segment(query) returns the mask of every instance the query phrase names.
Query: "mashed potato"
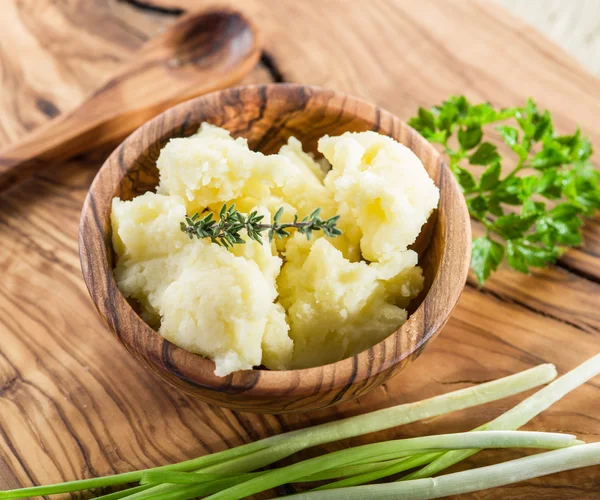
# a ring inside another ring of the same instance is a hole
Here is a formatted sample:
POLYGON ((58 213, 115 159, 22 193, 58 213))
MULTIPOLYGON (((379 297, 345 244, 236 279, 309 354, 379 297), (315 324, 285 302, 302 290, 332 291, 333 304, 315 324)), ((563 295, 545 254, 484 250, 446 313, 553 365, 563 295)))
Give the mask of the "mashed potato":
POLYGON ((290 137, 287 144, 281 147, 279 151, 279 155, 282 155, 288 158, 299 167, 311 171, 319 181, 323 181, 329 168, 324 168, 322 164, 318 163, 313 157, 303 151, 301 142, 294 137, 290 137))
POLYGON ((439 192, 412 151, 391 139, 372 132, 352 133, 320 139, 319 150, 332 166, 330 171, 303 150, 299 141, 292 137, 274 156, 251 151, 243 138, 233 139, 226 130, 204 123, 198 133, 188 138, 172 139, 162 150, 157 163, 161 179, 156 193, 147 193, 128 202, 114 198, 111 215, 113 246, 118 257, 114 273, 118 286, 126 296, 138 302, 142 317, 166 339, 185 349, 214 359, 218 376, 260 365, 273 369, 303 368, 333 362, 365 350, 395 331, 406 319, 406 305, 422 290, 423 280, 416 253, 408 249, 439 200, 439 192), (228 249, 206 240, 191 239, 179 228, 186 215, 206 211, 217 213, 223 203, 234 204, 244 214, 256 209, 267 223, 279 207, 284 207, 283 222, 304 217, 320 206, 324 220, 338 213, 343 235, 332 239, 315 232, 311 241, 298 232, 283 240, 269 242, 264 232, 262 245, 242 234, 245 244, 228 249))
POLYGON ((347 229, 348 236, 354 240, 359 239, 362 256, 369 261, 392 259, 397 253, 405 251, 416 239, 432 210, 438 205, 439 191, 423 167, 417 156, 408 148, 389 137, 369 131, 360 133, 346 133, 338 137, 326 136, 320 139, 318 149, 332 165, 332 169, 325 179, 325 185, 332 193, 339 207, 338 211, 347 229))
MULTIPOLYGON (((113 200, 112 221, 114 247, 119 257, 114 273, 118 285, 126 297, 134 298, 140 303, 142 317, 169 341, 189 351, 207 356, 215 361, 217 375, 225 375, 233 371, 251 368, 262 363, 272 369, 280 369, 290 364, 293 344, 290 338, 283 308, 275 302, 277 292, 275 280, 279 273, 282 260, 272 253, 271 246, 266 238, 262 247, 258 242, 250 240, 245 244, 234 247, 235 254, 207 240, 190 240, 178 227, 173 231, 185 215, 185 207, 179 198, 147 193, 129 202, 123 202, 117 198, 113 200)), ((261 213, 268 215, 266 209, 258 208, 261 213)))
MULTIPOLYGON (((396 274, 380 280, 381 271, 374 265, 363 262, 350 262, 324 236, 310 243, 297 233, 287 245, 285 254, 286 262, 278 279, 279 301, 287 309, 290 326, 290 335, 294 341, 293 368, 301 368, 326 364, 358 353, 385 338, 406 320, 406 310, 394 304, 388 290, 389 280, 397 277, 406 267, 400 266, 396 274)), ((403 281, 412 298, 419 292, 422 285, 419 274, 405 276, 403 281)))
POLYGON ((158 193, 181 198, 188 212, 193 213, 212 205, 235 199, 249 197, 260 199, 269 197, 273 189, 283 187, 285 178, 292 174, 293 166, 289 161, 283 161, 275 156, 266 156, 259 152, 250 151, 244 138, 233 139, 226 131, 204 124, 196 135, 186 138, 174 138, 163 148, 157 161, 160 178, 158 193))

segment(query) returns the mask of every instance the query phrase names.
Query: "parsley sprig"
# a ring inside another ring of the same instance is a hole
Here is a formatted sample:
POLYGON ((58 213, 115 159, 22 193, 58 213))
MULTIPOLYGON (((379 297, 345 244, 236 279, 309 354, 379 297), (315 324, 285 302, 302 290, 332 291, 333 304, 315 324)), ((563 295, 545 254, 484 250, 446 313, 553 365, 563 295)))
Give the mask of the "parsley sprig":
POLYGON ((485 226, 486 235, 473 240, 471 265, 481 286, 504 258, 513 269, 525 273, 532 267, 544 267, 553 262, 569 247, 576 246, 582 243, 581 227, 584 217, 592 215, 600 206, 600 173, 588 162, 593 150, 590 141, 577 130, 572 135, 556 135, 549 112, 540 110, 531 98, 525 106, 497 110, 488 103, 472 104, 463 96, 454 96, 429 111, 421 107, 408 123, 430 141, 441 144, 449 158, 450 167, 461 187, 466 199, 470 215, 485 226), (513 158, 503 158, 494 144, 484 140, 484 126, 504 122, 494 127, 514 154, 513 158), (516 165, 503 176, 503 163, 516 165), (479 170, 477 178, 472 172, 479 170))
POLYGON ((279 208, 274 216, 271 224, 262 223, 264 216, 253 211, 246 216, 237 210, 234 203, 228 207, 224 203, 219 214, 219 222, 215 219, 212 211, 203 217, 197 212, 180 223, 180 227, 191 239, 195 236, 200 239, 209 238, 213 242, 228 248, 236 244, 244 244, 245 240, 241 236, 240 232, 245 229, 249 237, 263 245, 262 234, 266 229, 270 242, 274 237, 281 238, 290 236, 288 229, 293 228, 311 240, 313 231, 322 231, 326 236, 334 238, 343 233, 336 225, 341 216, 337 215, 325 220, 320 218, 321 208, 315 209, 312 213, 301 220, 295 214, 293 222, 285 223, 280 222, 284 211, 283 207, 279 208))

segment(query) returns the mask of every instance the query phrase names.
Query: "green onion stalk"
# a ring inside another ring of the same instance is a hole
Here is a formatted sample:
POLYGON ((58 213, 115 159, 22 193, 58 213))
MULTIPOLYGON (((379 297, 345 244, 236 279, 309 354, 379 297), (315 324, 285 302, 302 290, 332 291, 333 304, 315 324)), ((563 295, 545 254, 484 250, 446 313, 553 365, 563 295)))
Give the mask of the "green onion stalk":
MULTIPOLYGON (((496 430, 507 430, 518 429, 570 392, 600 373, 600 354, 597 354, 582 364, 554 381, 494 420, 475 429, 475 431, 496 430)), ((406 477, 405 479, 413 479, 429 477, 475 454, 481 450, 474 449, 470 450, 459 450, 447 452, 422 469, 406 477)))
MULTIPOLYGON (((549 382, 556 377, 556 368, 550 364, 544 364, 507 377, 413 403, 404 404, 377 411, 278 435, 212 454, 170 465, 98 478, 85 479, 59 484, 26 488, 0 492, 0 499, 5 500, 72 492, 138 482, 150 471, 195 471, 212 474, 246 473, 269 465, 306 448, 383 430, 493 401, 519 393, 549 382)), ((158 493, 162 494, 183 487, 178 485, 158 485, 123 498, 130 500, 147 499, 158 493)), ((231 477, 218 481, 232 481, 231 477)))
MULTIPOLYGON (((517 429, 525 424, 570 392, 600 373, 600 354, 597 354, 579 366, 555 380, 526 399, 510 410, 493 420, 473 430, 475 431, 496 430, 512 430, 517 429)), ((321 490, 361 485, 425 465, 423 468, 400 479, 403 480, 430 477, 455 464, 477 453, 479 449, 463 449, 417 456, 405 459, 374 470, 366 470, 355 475, 335 482, 322 485, 314 490, 321 490)))
MULTIPOLYGON (((254 478, 210 496, 210 500, 238 500, 249 496, 296 480, 305 476, 315 474, 324 469, 348 465, 355 461, 379 456, 385 454, 395 453, 397 457, 408 456, 418 453, 438 452, 446 449, 451 450, 477 448, 537 448, 548 449, 559 448, 579 444, 573 435, 552 433, 516 431, 484 431, 474 433, 470 432, 453 434, 437 435, 404 439, 364 445, 331 453, 270 471, 266 474, 254 478), (481 444, 473 446, 476 442, 481 444)), ((166 500, 187 500, 197 496, 193 490, 185 494, 162 497, 166 500)))
POLYGON ((600 443, 592 443, 555 450, 493 465, 445 475, 434 478, 415 479, 391 483, 340 488, 324 491, 315 491, 303 493, 294 496, 294 500, 396 500, 400 498, 409 498, 413 500, 426 500, 473 492, 506 485, 550 474, 577 468, 600 465, 600 443))

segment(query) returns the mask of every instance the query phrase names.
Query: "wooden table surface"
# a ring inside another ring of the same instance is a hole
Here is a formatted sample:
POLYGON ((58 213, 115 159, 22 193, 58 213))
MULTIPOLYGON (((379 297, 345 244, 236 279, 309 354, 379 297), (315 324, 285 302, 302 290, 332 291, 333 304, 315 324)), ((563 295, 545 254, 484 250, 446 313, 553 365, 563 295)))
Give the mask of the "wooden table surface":
MULTIPOLYGON (((586 245, 565 255, 557 266, 525 276, 503 268, 479 291, 471 278, 447 327, 416 362, 384 386, 355 401, 323 411, 289 416, 266 416, 236 413, 199 402, 174 390, 144 371, 111 336, 94 310, 83 283, 77 255, 77 232, 81 205, 87 189, 107 151, 93 151, 0 196, 0 489, 115 473, 182 460, 280 432, 404 402, 414 401, 513 373, 544 362, 554 362, 561 374, 600 350, 600 218, 586 224, 586 245)), ((327 86, 367 98, 406 119, 421 105, 434 105, 455 92, 502 106, 519 105, 530 95, 552 111, 559 132, 572 131, 578 123, 599 147, 600 83, 551 42, 489 2, 453 0, 327 0, 248 0, 242 4, 263 30, 266 48, 262 64, 247 78, 247 82, 292 81, 327 86)), ((173 21, 182 9, 206 4, 191 0, 147 0, 156 6, 148 9, 145 0, 4 1, 0 25, 0 143, 7 144, 74 105, 135 53, 143 42, 173 21)), ((600 499, 600 466, 555 475, 461 497, 477 499, 600 499)), ((596 379, 568 396, 528 424, 526 429, 571 432, 588 441, 600 441, 600 380, 596 379)), ((523 399, 518 397, 351 441, 353 445, 387 438, 467 430, 493 418, 523 399)), ((461 467, 487 464, 516 457, 522 453, 506 451, 475 455, 461 467)), ((340 448, 340 443, 318 448, 320 452, 340 448)), ((277 493, 294 491, 286 486, 277 493)))
POLYGON ((513 14, 531 24, 544 34, 563 48, 595 75, 600 76, 600 2, 593 0, 489 0, 487 1, 499 3, 513 14))

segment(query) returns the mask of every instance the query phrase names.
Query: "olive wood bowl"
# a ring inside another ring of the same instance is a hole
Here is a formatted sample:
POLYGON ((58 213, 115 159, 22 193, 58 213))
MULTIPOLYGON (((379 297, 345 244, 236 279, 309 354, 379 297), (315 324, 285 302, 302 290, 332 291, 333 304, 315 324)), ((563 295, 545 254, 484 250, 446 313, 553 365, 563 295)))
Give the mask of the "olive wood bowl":
POLYGON ((355 398, 379 386, 416 358, 445 325, 464 287, 469 266, 471 233, 468 212, 459 187, 437 150, 408 125, 390 113, 358 98, 322 88, 292 84, 268 84, 227 89, 196 98, 167 110, 137 129, 110 156, 100 170, 91 186, 83 207, 80 226, 79 247, 83 276, 96 307, 114 334, 134 357, 158 376, 184 391, 210 403, 243 411, 267 413, 285 413, 319 409, 355 398), (344 132, 373 130, 392 137, 408 147, 418 156, 441 192, 439 207, 432 215, 414 246, 425 275, 425 290, 412 302, 407 322, 380 343, 353 357, 327 365, 308 369, 281 371, 258 369, 237 372, 225 377, 214 376, 214 363, 210 360, 179 348, 165 340, 143 321, 119 290, 113 276, 114 257, 111 241, 110 210, 113 196, 127 200, 157 187, 158 175, 155 163, 161 149, 169 138, 193 135, 204 120, 225 128, 235 136, 246 136, 252 149, 274 154, 291 134, 299 139, 307 151, 316 152, 316 141, 325 134, 338 135, 344 132))

